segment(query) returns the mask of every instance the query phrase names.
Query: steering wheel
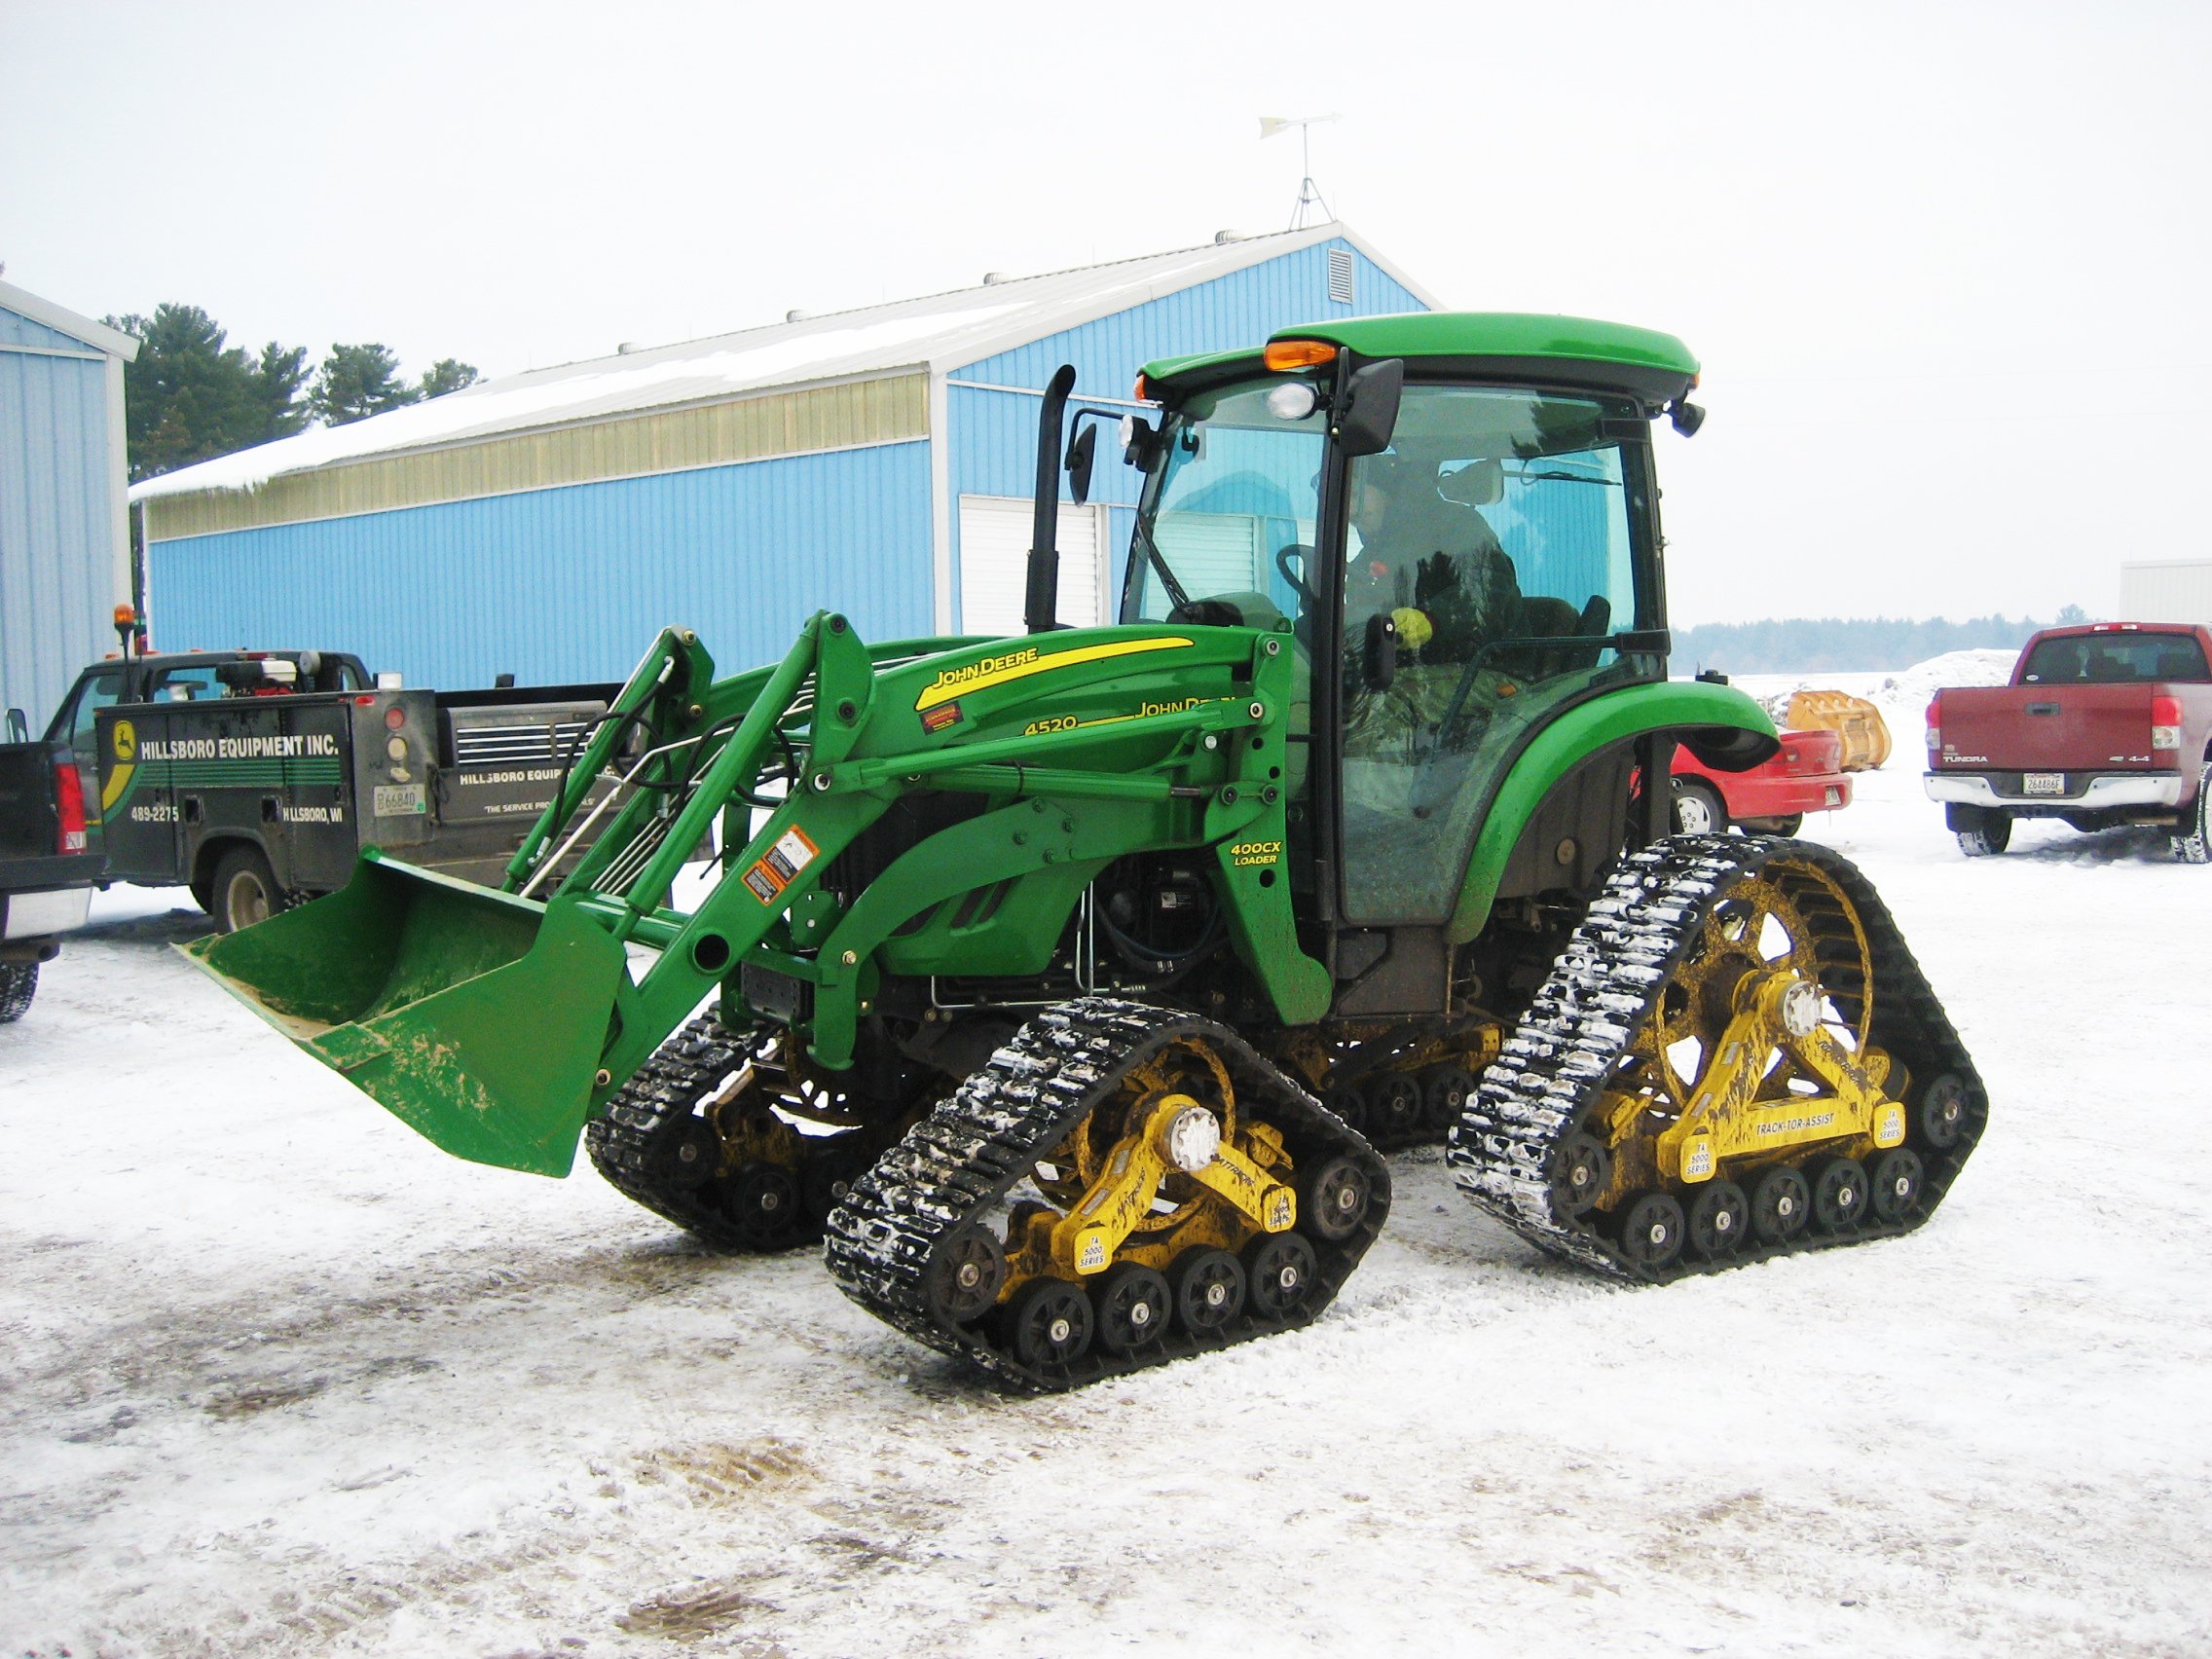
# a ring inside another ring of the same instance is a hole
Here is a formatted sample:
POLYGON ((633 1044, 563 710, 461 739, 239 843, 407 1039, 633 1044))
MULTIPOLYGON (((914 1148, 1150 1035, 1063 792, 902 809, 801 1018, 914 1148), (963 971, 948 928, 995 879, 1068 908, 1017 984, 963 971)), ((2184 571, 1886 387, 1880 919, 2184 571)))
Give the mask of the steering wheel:
POLYGON ((1273 557, 1275 566, 1285 581, 1307 603, 1308 607, 1317 608, 1319 605, 1318 597, 1309 585, 1302 573, 1293 571, 1290 562, 1294 554, 1298 557, 1302 568, 1309 562, 1313 549, 1308 544, 1291 542, 1277 549, 1273 557))

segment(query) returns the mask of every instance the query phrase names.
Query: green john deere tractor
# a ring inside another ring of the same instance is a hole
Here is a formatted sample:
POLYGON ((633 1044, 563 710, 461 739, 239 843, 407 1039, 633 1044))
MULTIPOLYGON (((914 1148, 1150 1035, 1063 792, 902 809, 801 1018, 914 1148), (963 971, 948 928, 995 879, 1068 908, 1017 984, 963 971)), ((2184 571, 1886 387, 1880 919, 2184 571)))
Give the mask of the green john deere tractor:
POLYGON ((1424 313, 1292 328, 1260 349, 1152 364, 1138 387, 1158 420, 1078 408, 1064 368, 1044 401, 1024 637, 863 643, 841 614, 817 612, 780 664, 723 679, 688 630, 664 631, 580 751, 496 891, 366 853, 346 890, 191 952, 279 1028, 440 1146, 470 1160, 563 1175, 581 1133, 600 1171, 627 1195, 719 1249, 774 1250, 819 1236, 841 1289, 915 1339, 1032 1384, 1063 1387, 1311 1321, 1335 1295, 1385 1220, 1389 1147, 1441 1139, 1463 1191, 1545 1250, 1642 1281, 1910 1231, 1938 1203, 1986 1121, 1983 1086, 1882 903, 1846 860, 1800 840, 1664 835, 1675 746, 1723 769, 1757 764, 1777 744, 1760 709, 1724 683, 1670 682, 1652 424, 1694 431, 1696 361, 1669 335, 1550 316, 1424 313), (1118 626, 1057 627, 1053 526, 1063 471, 1084 499, 1101 428, 1113 420, 1141 488, 1118 626), (713 880, 682 876, 690 850, 719 830, 713 880), (610 771, 625 787, 587 811, 586 790, 610 771))

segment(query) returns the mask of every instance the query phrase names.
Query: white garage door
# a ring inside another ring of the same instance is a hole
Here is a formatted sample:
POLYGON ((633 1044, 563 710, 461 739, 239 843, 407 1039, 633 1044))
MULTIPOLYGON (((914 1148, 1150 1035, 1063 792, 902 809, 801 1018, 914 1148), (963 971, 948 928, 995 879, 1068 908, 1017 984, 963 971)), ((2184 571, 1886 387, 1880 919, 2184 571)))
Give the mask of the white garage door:
MULTIPOLYGON (((1032 539, 1033 504, 1025 499, 962 495, 959 504, 961 594, 961 633, 1010 638, 1023 633, 1028 555, 1032 539)), ((1058 509, 1057 546, 1060 553, 1057 620, 1072 626, 1091 626, 1106 620, 1107 535, 1105 507, 1098 503, 1077 505, 1063 502, 1058 509)))

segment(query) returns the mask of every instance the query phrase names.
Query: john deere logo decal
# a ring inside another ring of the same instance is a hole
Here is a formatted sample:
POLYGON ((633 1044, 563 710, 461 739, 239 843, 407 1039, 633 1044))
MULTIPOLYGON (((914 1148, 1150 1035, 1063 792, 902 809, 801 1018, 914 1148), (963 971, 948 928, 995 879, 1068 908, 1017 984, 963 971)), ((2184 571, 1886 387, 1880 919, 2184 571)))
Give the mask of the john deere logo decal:
POLYGON ((136 743, 134 724, 127 719, 117 719, 112 726, 114 758, 122 763, 135 760, 136 743))

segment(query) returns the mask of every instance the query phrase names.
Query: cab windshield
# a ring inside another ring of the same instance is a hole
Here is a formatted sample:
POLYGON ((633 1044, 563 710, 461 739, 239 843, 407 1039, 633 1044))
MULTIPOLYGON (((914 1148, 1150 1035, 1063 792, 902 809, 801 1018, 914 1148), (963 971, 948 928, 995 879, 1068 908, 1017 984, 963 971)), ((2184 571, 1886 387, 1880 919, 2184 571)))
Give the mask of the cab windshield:
POLYGON ((1326 412, 1309 383, 1276 376, 1198 395, 1165 420, 1161 459, 1146 481, 1135 529, 1123 620, 1182 620, 1268 627, 1297 609, 1317 516, 1318 482, 1326 445, 1326 412))

